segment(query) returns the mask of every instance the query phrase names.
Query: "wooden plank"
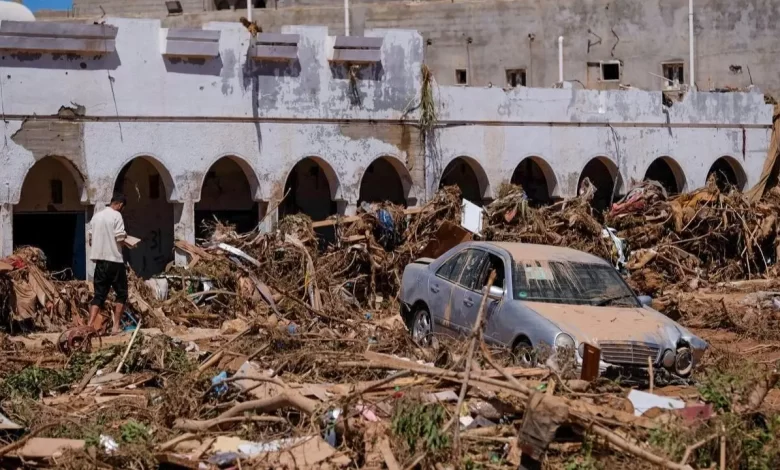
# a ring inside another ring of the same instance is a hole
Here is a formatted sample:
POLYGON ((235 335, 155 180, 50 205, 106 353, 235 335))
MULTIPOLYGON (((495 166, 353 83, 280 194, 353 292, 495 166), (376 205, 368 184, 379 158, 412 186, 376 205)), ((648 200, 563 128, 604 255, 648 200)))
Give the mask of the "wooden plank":
POLYGON ((599 348, 588 343, 584 343, 583 363, 581 373, 581 379, 590 382, 594 381, 599 375, 599 368, 601 353, 599 348))
MULTIPOLYGON (((348 216, 337 218, 331 218, 320 221, 312 222, 312 228, 319 228, 337 225, 340 224, 348 224, 353 223, 360 220, 361 216, 356 215, 354 216, 348 216)), ((403 211, 404 215, 415 215, 421 213, 423 208, 421 207, 411 207, 413 208, 408 208, 403 211)))

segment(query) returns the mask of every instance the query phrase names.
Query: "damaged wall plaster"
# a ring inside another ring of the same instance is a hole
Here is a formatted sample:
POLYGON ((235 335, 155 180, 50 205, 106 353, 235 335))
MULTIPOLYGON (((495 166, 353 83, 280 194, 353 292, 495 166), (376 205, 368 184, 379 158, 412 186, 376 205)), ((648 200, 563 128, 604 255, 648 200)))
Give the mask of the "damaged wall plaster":
MULTIPOLYGON (((435 86, 434 93, 440 125, 434 145, 423 155, 417 124, 424 42, 414 31, 368 30, 365 35, 384 37, 381 71, 357 82, 361 106, 351 104, 349 80, 342 78, 328 65, 328 30, 322 27, 284 26, 283 31, 301 35, 297 62, 281 66, 247 61, 248 33, 240 25, 215 23, 205 28, 221 30, 219 63, 187 64, 187 70, 172 69, 159 53, 159 20, 106 19, 120 28, 116 46, 118 65, 110 71, 53 66, 50 57, 12 62, 8 55, 0 61, 0 66, 14 66, 13 78, 4 81, 7 145, 0 154, 0 203, 20 204, 22 183, 33 163, 50 154, 71 161, 85 178, 84 204, 106 205, 122 168, 139 156, 154 162, 165 190, 162 200, 176 211, 191 211, 204 196, 201 190, 204 177, 219 158, 230 155, 250 177, 252 199, 272 208, 284 192, 285 183, 295 163, 312 156, 332 169, 332 197, 341 211, 354 213, 364 172, 378 158, 386 156, 407 186, 410 202, 422 202, 438 185, 443 169, 455 158, 466 156, 480 179, 480 193, 489 198, 525 157, 533 156, 548 164, 559 197, 574 195, 580 173, 590 159, 603 156, 613 161, 625 181, 641 180, 652 161, 664 155, 678 163, 689 190, 703 185, 710 167, 721 156, 732 156, 750 186, 758 179, 769 142, 772 110, 758 93, 688 94, 668 109, 662 105, 661 92, 526 88, 513 89, 435 86), (75 109, 66 121, 58 113, 63 105, 75 109)), ((179 225, 193 223, 191 214, 178 214, 179 225)), ((177 232, 194 236, 194 229, 181 226, 177 232)))

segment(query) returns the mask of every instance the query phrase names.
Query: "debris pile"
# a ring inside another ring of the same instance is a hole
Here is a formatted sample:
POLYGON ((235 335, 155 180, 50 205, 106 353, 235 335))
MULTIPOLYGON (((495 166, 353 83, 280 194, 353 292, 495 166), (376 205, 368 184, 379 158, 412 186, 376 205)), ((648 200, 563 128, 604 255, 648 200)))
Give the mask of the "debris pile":
MULTIPOLYGON (((11 335, 0 337, 0 424, 5 432, 0 458, 3 464, 58 468, 388 468, 497 468, 516 469, 520 465, 578 469, 621 468, 773 468, 780 466, 776 361, 748 359, 714 346, 691 384, 630 390, 611 380, 584 381, 572 371, 517 367, 504 349, 490 349, 481 336, 485 305, 467 341, 443 340, 427 350, 411 342, 397 299, 404 267, 417 257, 436 257, 454 244, 478 236, 461 228, 462 205, 457 188, 444 188, 424 207, 408 208, 386 204, 364 205, 358 215, 314 222, 301 215, 284 218, 276 232, 238 234, 229 226, 216 224, 209 239, 197 244, 178 241, 175 246, 188 262, 146 282, 133 276, 124 335, 85 339, 90 347, 73 347, 64 355, 57 347, 62 329, 86 324, 90 283, 52 279, 40 250, 23 249, 0 265, 0 313, 11 335), (325 247, 318 231, 331 230, 332 241, 325 247), (21 327, 45 332, 15 335, 21 327)), ((739 194, 708 187, 688 195, 669 197, 656 185, 642 185, 602 216, 589 206, 596 189, 586 181, 579 197, 540 207, 530 206, 520 186, 502 186, 497 199, 484 208, 483 239, 570 246, 625 264, 631 282, 645 292, 661 293, 664 310, 680 315, 690 327, 746 333, 759 317, 777 319, 773 284, 778 196, 773 190, 759 203, 749 203, 739 194), (720 302, 725 316, 712 313, 720 302)), ((740 351, 780 351, 779 343, 764 343, 740 351)), ((760 322, 768 331, 780 325, 760 322)), ((762 340, 780 339, 767 332, 762 340)))

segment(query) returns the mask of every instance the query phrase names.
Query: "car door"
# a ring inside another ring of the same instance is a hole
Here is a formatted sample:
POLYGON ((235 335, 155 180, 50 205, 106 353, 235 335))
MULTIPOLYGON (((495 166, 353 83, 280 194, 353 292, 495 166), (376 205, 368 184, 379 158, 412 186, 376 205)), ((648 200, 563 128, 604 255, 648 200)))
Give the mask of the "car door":
POLYGON ((453 301, 452 295, 454 287, 462 272, 467 258, 468 249, 454 254, 439 267, 434 276, 429 278, 428 286, 429 290, 428 295, 430 312, 433 318, 434 324, 440 328, 442 333, 451 334, 456 333, 452 325, 453 301))
POLYGON ((488 258, 484 264, 482 279, 480 285, 486 287, 487 281, 489 274, 492 270, 496 270, 496 278, 493 285, 504 288, 504 296, 502 301, 490 300, 489 301, 485 318, 484 337, 487 342, 505 344, 511 343, 513 339, 515 320, 512 319, 511 309, 508 304, 512 298, 512 293, 508 275, 510 266, 507 263, 504 258, 494 253, 489 253, 488 258))
POLYGON ((482 294, 477 285, 481 281, 483 266, 488 254, 483 250, 479 249, 470 249, 464 264, 464 268, 458 281, 454 288, 453 297, 452 320, 454 329, 462 334, 467 334, 471 331, 479 309, 482 298, 482 294))

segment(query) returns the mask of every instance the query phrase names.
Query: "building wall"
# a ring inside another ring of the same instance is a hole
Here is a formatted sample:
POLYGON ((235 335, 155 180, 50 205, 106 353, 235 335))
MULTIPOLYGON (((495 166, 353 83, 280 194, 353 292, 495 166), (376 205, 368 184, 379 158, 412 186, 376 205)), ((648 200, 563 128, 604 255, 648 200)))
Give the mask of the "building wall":
MULTIPOLYGON (((660 92, 533 88, 512 89, 445 86, 432 86, 439 127, 424 152, 418 126, 424 41, 416 31, 368 30, 365 35, 384 37, 381 64, 361 71, 356 84, 361 103, 354 105, 348 71, 327 61, 332 41, 325 27, 288 26, 281 30, 301 34, 297 61, 291 64, 246 61, 250 34, 236 23, 210 23, 205 28, 221 31, 218 60, 173 61, 160 55, 161 21, 107 18, 106 22, 117 26, 116 53, 102 58, 8 53, 0 56, 6 143, 0 152, 0 223, 2 255, 9 251, 10 217, 20 201, 23 182, 36 161, 51 154, 68 160, 84 180, 81 202, 99 209, 108 202, 123 167, 142 156, 159 172, 165 198, 158 200, 173 212, 138 210, 157 219, 170 238, 194 239, 194 205, 212 190, 201 186, 206 174, 219 159, 228 155, 240 163, 253 200, 273 209, 282 197, 291 169, 304 158, 313 158, 328 181, 334 208, 343 213, 355 212, 365 171, 374 160, 386 156, 399 174, 408 202, 421 203, 437 188, 444 168, 456 158, 463 157, 477 174, 480 195, 491 199, 501 182, 509 180, 517 164, 531 155, 548 166, 556 197, 576 194, 578 178, 588 161, 599 156, 614 165, 626 183, 642 179, 652 160, 667 155, 681 166, 688 190, 704 185, 709 168, 719 157, 729 156, 751 186, 758 180, 771 136, 772 109, 758 93, 687 93, 681 101, 665 107, 660 92), (31 131, 56 133, 59 138, 46 138, 31 131)), ((151 245, 151 221, 139 233, 151 245)))
MULTIPOLYGON (((142 14, 152 16, 167 15, 168 11, 164 1, 159 0, 73 0, 72 12, 76 15, 82 16, 91 15, 108 15, 115 16, 138 15, 142 14)), ((179 0, 182 6, 183 12, 192 13, 214 10, 211 6, 214 0, 179 0)))
MULTIPOLYGON (((679 62, 685 64, 684 80, 689 82, 688 2, 681 0, 606 0, 541 2, 534 0, 469 0, 381 1, 353 0, 351 4, 351 34, 361 34, 365 29, 392 28, 418 30, 427 42, 426 60, 441 85, 456 84, 455 69, 467 70, 469 85, 502 87, 507 84, 506 69, 525 69, 530 86, 547 87, 558 81, 558 36, 564 36, 564 78, 589 88, 616 88, 618 83, 598 82, 598 67, 588 67, 588 62, 619 60, 624 64, 620 83, 648 90, 659 90, 664 84, 662 63, 679 62)), ((717 1, 695 2, 695 46, 697 86, 703 90, 730 87, 744 88, 752 84, 774 94, 780 92, 780 78, 774 46, 780 27, 773 19, 780 14, 780 2, 768 0, 744 0, 735 2, 717 1)), ((339 0, 280 0, 276 6, 268 1, 269 8, 256 10, 257 22, 267 31, 277 31, 284 24, 327 25, 333 34, 343 32, 343 2, 339 0)), ((75 7, 101 3, 109 14, 165 17, 163 1, 75 0, 75 7)), ((169 24, 200 25, 209 21, 235 21, 246 12, 240 11, 188 14, 164 19, 169 24)), ((188 0, 185 12, 198 11, 197 0, 188 0)))

